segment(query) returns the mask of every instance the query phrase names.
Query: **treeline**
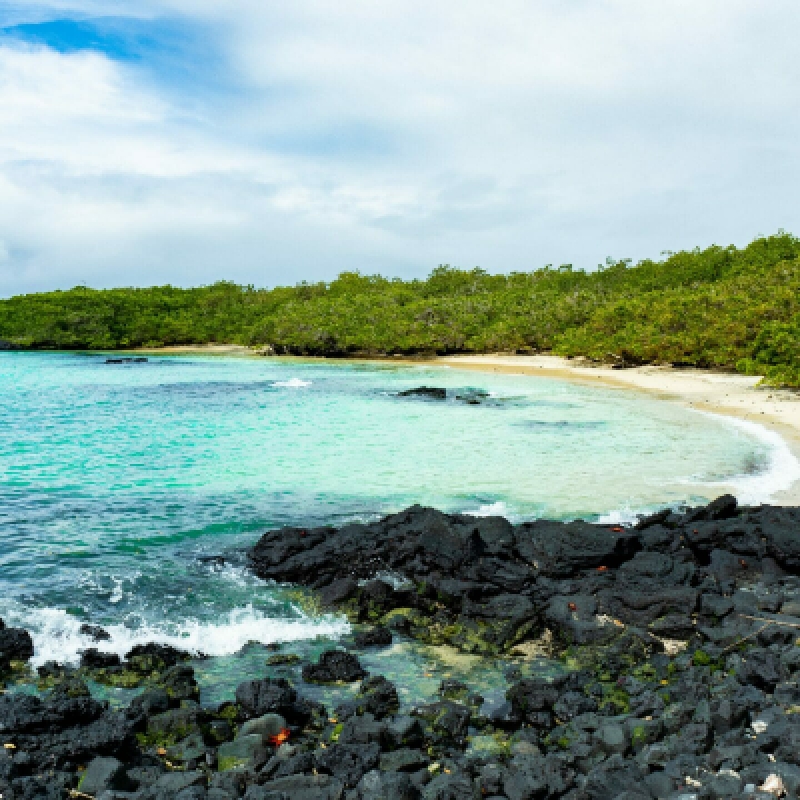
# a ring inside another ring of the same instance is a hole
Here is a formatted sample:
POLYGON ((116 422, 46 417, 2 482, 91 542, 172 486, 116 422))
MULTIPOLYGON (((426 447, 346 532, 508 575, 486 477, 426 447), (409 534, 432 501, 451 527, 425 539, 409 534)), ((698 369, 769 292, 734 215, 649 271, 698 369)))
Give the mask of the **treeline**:
POLYGON ((222 282, 195 289, 163 288, 96 290, 82 288, 0 299, 0 338, 19 348, 108 349, 220 342, 270 346, 278 353, 327 356, 461 353, 499 351, 533 352, 548 351, 626 366, 650 363, 668 363, 764 374, 775 385, 800 386, 800 240, 786 233, 758 239, 743 248, 717 246, 672 254, 660 261, 611 261, 591 274, 568 266, 504 275, 439 266, 426 280, 406 281, 348 272, 329 283, 305 284, 268 290, 222 282))

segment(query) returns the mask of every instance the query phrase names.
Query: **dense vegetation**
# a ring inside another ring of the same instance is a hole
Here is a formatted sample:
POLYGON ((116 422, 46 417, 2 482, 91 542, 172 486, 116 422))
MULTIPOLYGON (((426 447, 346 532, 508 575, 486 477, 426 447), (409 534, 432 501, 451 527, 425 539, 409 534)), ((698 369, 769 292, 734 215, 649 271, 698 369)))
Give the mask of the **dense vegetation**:
POLYGON ((568 266, 495 276, 478 269, 466 271, 441 266, 426 280, 405 281, 348 272, 331 282, 263 290, 225 282, 187 290, 168 286, 139 289, 95 290, 84 288, 0 299, 0 339, 24 348, 103 349, 218 342, 271 346, 279 353, 316 355, 413 354, 495 351, 547 351, 625 365, 649 363, 673 363, 765 374, 770 384, 800 387, 800 240, 786 233, 755 240, 745 248, 719 247, 675 253, 660 261, 610 261, 591 274, 568 266))

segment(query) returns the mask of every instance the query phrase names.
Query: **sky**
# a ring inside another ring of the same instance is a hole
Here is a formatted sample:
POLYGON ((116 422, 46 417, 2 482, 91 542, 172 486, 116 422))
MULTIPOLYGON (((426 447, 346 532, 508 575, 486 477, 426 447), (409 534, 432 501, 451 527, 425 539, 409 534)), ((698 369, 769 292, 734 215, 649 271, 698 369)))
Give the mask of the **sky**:
POLYGON ((224 279, 264 286, 330 279, 345 270, 420 278, 440 263, 501 273, 569 263, 590 270, 607 258, 657 258, 665 251, 728 243, 740 245, 783 228, 800 235, 800 64, 795 43, 800 17, 798 0, 479 0, 359 0, 275 2, 271 0, 29 0, 0 2, 0 296, 75 286, 198 285, 224 279))

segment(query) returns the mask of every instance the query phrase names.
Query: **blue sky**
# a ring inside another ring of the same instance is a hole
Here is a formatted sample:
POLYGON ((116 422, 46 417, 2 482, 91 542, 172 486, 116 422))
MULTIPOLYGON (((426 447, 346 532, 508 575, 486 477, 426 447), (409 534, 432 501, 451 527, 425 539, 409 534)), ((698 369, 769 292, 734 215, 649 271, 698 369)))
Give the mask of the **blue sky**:
POLYGON ((195 285, 223 278, 265 286, 331 278, 344 269, 419 277, 441 262, 505 272, 567 262, 590 269, 607 257, 657 257, 663 250, 731 242, 739 244, 781 228, 800 233, 800 66, 793 35, 800 22, 800 5, 790 0, 725 0, 642 2, 638 0, 501 0, 497 3, 407 0, 274 3, 261 0, 140 0, 50 0, 4 5, 0 11, 0 296, 77 285, 195 285))

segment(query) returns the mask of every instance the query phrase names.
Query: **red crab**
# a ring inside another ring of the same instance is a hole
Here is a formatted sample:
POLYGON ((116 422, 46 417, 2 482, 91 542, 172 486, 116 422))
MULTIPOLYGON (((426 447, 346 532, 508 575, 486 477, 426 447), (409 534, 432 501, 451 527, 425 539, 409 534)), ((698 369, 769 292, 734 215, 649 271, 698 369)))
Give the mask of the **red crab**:
POLYGON ((289 739, 291 731, 287 728, 282 728, 278 734, 270 736, 269 739, 270 743, 277 747, 278 747, 284 743, 289 739))

